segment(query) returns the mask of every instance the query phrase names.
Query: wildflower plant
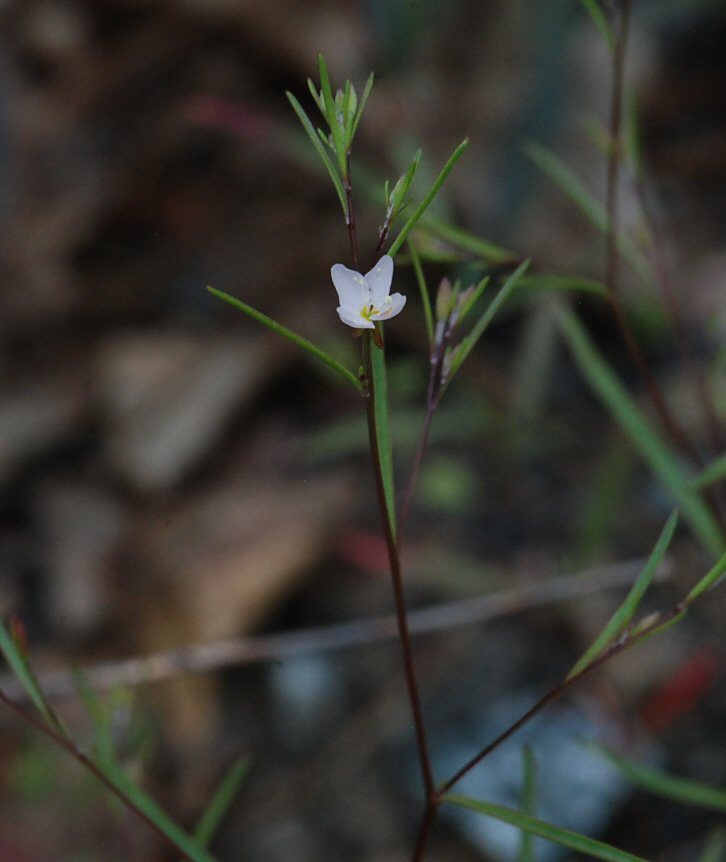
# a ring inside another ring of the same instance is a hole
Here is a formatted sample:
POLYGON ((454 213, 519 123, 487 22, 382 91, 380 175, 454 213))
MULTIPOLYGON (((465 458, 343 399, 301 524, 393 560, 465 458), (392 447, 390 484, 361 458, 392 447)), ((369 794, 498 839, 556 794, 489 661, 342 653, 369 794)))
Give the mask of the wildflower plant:
MULTIPOLYGON (((310 93, 323 122, 318 128, 293 94, 286 94, 340 201, 350 248, 350 261, 331 263, 331 284, 321 286, 321 298, 360 339, 360 365, 351 369, 306 338, 235 297, 210 287, 211 293, 288 340, 336 372, 357 393, 366 416, 374 483, 386 545, 406 690, 412 716, 422 787, 421 821, 410 855, 413 862, 423 861, 439 809, 445 804, 465 807, 517 827, 523 835, 521 862, 534 859, 530 836, 537 836, 589 857, 614 862, 644 862, 642 858, 537 818, 535 764, 531 751, 524 758, 525 797, 520 811, 455 794, 458 782, 558 696, 611 659, 682 618, 693 602, 717 585, 726 572, 726 539, 707 491, 726 476, 724 453, 694 475, 687 473, 674 449, 679 439, 674 426, 669 443, 664 442, 597 351, 575 315, 563 303, 558 309, 559 328, 586 380, 608 408, 682 512, 684 520, 714 562, 707 574, 673 607, 637 620, 637 612, 676 531, 678 514, 671 514, 638 577, 606 626, 564 678, 509 727, 447 777, 435 776, 430 751, 437 742, 428 736, 411 642, 401 557, 406 521, 436 410, 450 385, 502 306, 516 293, 538 288, 554 292, 581 291, 608 301, 618 319, 623 316, 616 288, 617 260, 621 257, 645 278, 652 273, 638 250, 618 233, 616 199, 611 191, 606 213, 589 199, 565 167, 540 148, 530 146, 530 153, 607 235, 609 256, 608 283, 530 271, 529 261, 430 215, 429 207, 468 145, 465 139, 455 149, 424 196, 416 203, 409 196, 422 155, 416 151, 406 171, 392 184, 383 182, 381 223, 377 235, 363 243, 356 225, 351 157, 355 136, 374 84, 371 74, 359 96, 350 80, 334 92, 323 56, 318 61, 319 84, 308 81, 310 93), (428 349, 429 375, 419 442, 407 482, 400 495, 396 491, 388 405, 385 327, 400 315, 417 313, 396 286, 396 257, 405 243, 417 285, 428 349), (474 285, 443 279, 433 298, 425 277, 426 245, 413 231, 434 236, 477 257, 490 270, 474 285), (495 274, 504 272, 495 297, 486 303, 495 274)), ((8 628, 0 623, 0 648, 25 693, 28 707, 0 691, 0 702, 69 753, 178 852, 194 862, 215 862, 206 846, 244 777, 245 763, 236 763, 213 798, 196 834, 187 834, 123 771, 108 734, 109 719, 89 686, 80 686, 98 737, 91 753, 77 743, 49 701, 33 669, 22 625, 15 623, 8 628)), ((632 781, 667 796, 726 811, 723 793, 637 767, 606 753, 632 781)), ((621 84, 627 0, 615 31, 595 0, 581 0, 616 56, 614 67, 621 84)), ((610 142, 609 159, 620 158, 617 133, 610 142)), ((611 161, 611 185, 616 186, 617 170, 611 161)), ((703 859, 720 858, 708 849, 703 859)))

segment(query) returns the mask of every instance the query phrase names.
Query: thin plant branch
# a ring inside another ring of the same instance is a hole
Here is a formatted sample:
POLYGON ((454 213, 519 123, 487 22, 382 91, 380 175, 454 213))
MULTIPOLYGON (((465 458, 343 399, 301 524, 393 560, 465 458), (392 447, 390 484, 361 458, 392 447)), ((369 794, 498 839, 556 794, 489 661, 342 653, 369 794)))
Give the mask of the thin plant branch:
MULTIPOLYGON (((138 686, 160 682, 184 675, 215 672, 222 669, 283 660, 302 655, 335 651, 389 641, 397 637, 396 615, 384 615, 321 626, 195 645, 112 662, 104 662, 83 667, 83 677, 94 691, 109 691, 122 686, 138 686)), ((442 603, 409 612, 409 631, 413 637, 448 631, 629 585, 642 567, 644 560, 632 560, 557 577, 479 596, 442 603)), ((48 699, 58 700, 79 696, 73 673, 62 670, 38 673, 38 682, 48 699)), ((24 698, 24 692, 13 675, 0 677, 0 688, 15 699, 24 698)), ((658 579, 670 578, 672 565, 667 561, 659 570, 658 579)))

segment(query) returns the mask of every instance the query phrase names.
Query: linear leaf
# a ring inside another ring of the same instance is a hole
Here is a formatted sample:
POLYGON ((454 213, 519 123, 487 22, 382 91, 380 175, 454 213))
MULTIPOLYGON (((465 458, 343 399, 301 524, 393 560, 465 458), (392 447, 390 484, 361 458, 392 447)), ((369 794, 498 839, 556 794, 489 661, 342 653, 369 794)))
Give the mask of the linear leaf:
POLYGON ((490 282, 490 276, 484 276, 475 287, 468 299, 464 303, 459 313, 459 323, 463 322, 479 300, 490 282))
POLYGON ((387 380, 384 350, 371 343, 371 365, 373 381, 373 393, 377 442, 387 511, 387 515, 392 535, 396 536, 395 501, 395 488, 394 484, 392 444, 390 431, 387 388, 387 380))
POLYGON ((333 94, 326 62, 322 54, 318 54, 318 64, 321 87, 327 120, 333 139, 342 177, 346 175, 346 155, 342 132, 338 119, 334 96, 333 94))
POLYGON ((358 104, 357 110, 350 135, 350 141, 354 138, 355 134, 368 99, 374 82, 374 74, 370 73, 363 92, 358 104))
POLYGON ((191 862, 216 862, 215 858, 203 848, 169 817, 152 798, 145 793, 120 767, 113 762, 97 764, 111 784, 132 801, 135 805, 191 862))
POLYGON ((421 228, 427 232, 433 234, 455 246, 463 250, 468 251, 480 257, 489 264, 498 264, 511 263, 516 260, 517 256, 504 248, 476 235, 450 224, 444 220, 426 213, 421 220, 421 228))
POLYGON ((362 386, 356 375, 343 365, 311 342, 282 325, 238 299, 214 288, 207 286, 209 292, 246 314, 253 319, 280 335, 286 338, 340 374, 360 392, 362 391, 362 386))
POLYGON ((194 839, 201 847, 207 847, 210 843, 228 812, 249 770, 249 760, 245 757, 240 757, 235 761, 227 772, 211 799, 200 819, 194 833, 194 839))
POLYGON ((432 202, 451 171, 467 147, 469 142, 466 137, 453 152, 429 190, 401 230, 389 249, 388 254, 393 258, 406 239, 411 230, 415 227, 432 202))
POLYGON ((411 258, 422 302, 424 313, 429 344, 432 344, 434 335, 433 316, 428 289, 418 253, 413 243, 409 241, 408 244, 410 250, 411 258))
POLYGON ((692 780, 675 777, 654 768, 634 763, 603 747, 597 745, 592 747, 609 760, 632 784, 658 795, 685 804, 726 813, 726 790, 692 780))
POLYGON ((623 632, 634 616, 665 554, 674 534, 678 519, 678 514, 675 510, 669 518, 646 564, 622 603, 590 647, 572 668, 567 677, 569 679, 577 675, 602 653, 605 648, 623 632))
MULTIPOLYGON (((522 813, 534 818, 536 811, 536 764, 533 751, 529 745, 525 745, 522 752, 523 756, 523 776, 522 813)), ((521 830, 521 839, 518 862, 535 862, 535 854, 534 837, 532 833, 526 830, 521 830)))
POLYGON ((512 809, 502 806, 471 799, 463 796, 447 794, 444 799, 450 803, 476 811, 536 835, 556 844, 606 862, 648 862, 646 860, 575 832, 553 825, 512 809))
POLYGON ((726 553, 724 553, 715 565, 699 583, 691 590, 686 598, 685 603, 690 604, 700 596, 715 586, 726 573, 726 553))
MULTIPOLYGON (((547 174, 550 178, 602 233, 606 233, 608 229, 608 218, 605 208, 585 187, 576 175, 553 153, 544 147, 534 142, 528 142, 523 147, 525 154, 547 174)), ((652 268, 629 239, 619 236, 616 241, 620 252, 631 268, 646 284, 652 283, 652 268)))
POLYGON ((719 526, 700 496, 689 487, 688 480, 678 460, 663 442, 640 411, 626 389, 612 371, 594 345, 577 317, 570 310, 562 310, 558 318, 558 322, 578 366, 593 390, 634 443, 641 456, 670 492, 683 515, 706 548, 716 557, 723 553, 725 546, 724 537, 719 526))
POLYGON ((726 480, 726 452, 725 452, 708 465, 705 469, 694 478, 691 483, 692 487, 699 489, 709 486, 718 482, 726 480))
POLYGON ((299 119, 304 129, 325 166, 336 190, 343 210, 344 216, 347 220, 347 209, 345 193, 340 176, 329 156, 314 127, 303 108, 293 94, 288 91, 286 95, 292 107, 299 119))
POLYGON ((594 24, 607 43, 610 50, 612 51, 614 47, 614 35, 611 27, 598 1, 599 0, 579 0, 585 8, 594 24))
POLYGON ((499 309, 507 300, 519 282, 529 265, 529 260, 522 263, 507 279, 497 295, 487 308, 469 333, 460 343, 455 352, 448 380, 450 381, 468 356, 490 324, 499 309))
POLYGON ((67 733, 63 725, 44 695, 27 656, 16 644, 15 640, 1 619, 0 621, 0 649, 12 671, 32 702, 46 721, 66 737, 67 733))

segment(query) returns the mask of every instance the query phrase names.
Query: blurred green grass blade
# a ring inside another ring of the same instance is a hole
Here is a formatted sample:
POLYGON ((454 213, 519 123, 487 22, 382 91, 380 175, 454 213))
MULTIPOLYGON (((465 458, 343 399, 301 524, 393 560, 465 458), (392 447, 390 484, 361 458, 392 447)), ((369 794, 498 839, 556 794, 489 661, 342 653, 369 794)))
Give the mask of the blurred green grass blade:
POLYGON ((93 689, 80 668, 75 667, 71 670, 76 690, 91 721, 94 738, 94 746, 98 762, 105 766, 116 760, 115 750, 111 728, 112 718, 111 710, 93 689))
POLYGON ((371 337, 371 364, 373 380, 373 393, 375 417, 375 430, 378 448, 388 519, 392 535, 396 537, 396 511, 392 445, 390 429, 387 387, 387 376, 384 350, 376 346, 371 337))
POLYGON ((602 653, 604 649, 622 633, 631 621, 652 581, 653 577, 665 554, 674 534, 678 519, 678 514, 675 510, 670 516, 657 541, 646 564, 622 603, 590 647, 572 668, 566 678, 569 679, 577 675, 602 653))
MULTIPOLYGON (((536 813, 536 764, 533 751, 530 745, 525 745, 522 750, 523 760, 523 778, 522 811, 526 816, 533 817, 536 813)), ((521 830, 521 840, 518 858, 518 862, 535 862, 535 856, 534 835, 529 831, 521 830)))
POLYGON ((18 647, 12 635, 1 619, 0 621, 0 650, 10 668, 36 708, 47 722, 64 736, 68 736, 67 731, 44 695, 28 658, 24 651, 18 647))
POLYGON ((556 844, 605 862, 648 862, 646 860, 583 835, 558 827, 525 814, 502 806, 471 799, 463 796, 446 794, 444 801, 476 811, 493 818, 509 824, 556 844))
POLYGON ((507 279, 497 295, 483 313, 472 329, 460 343, 455 352, 449 376, 447 383, 452 379, 490 324, 500 307, 504 304, 518 284, 521 277, 530 265, 528 260, 522 263, 507 279))
POLYGON ((433 316, 431 305, 430 297, 419 255, 413 243, 409 241, 408 245, 415 274, 422 302, 424 313, 429 344, 433 344, 434 331, 433 316))
POLYGON ((340 169, 341 176, 346 176, 346 153, 341 128, 338 122, 336 106, 326 62, 323 55, 319 53, 318 60, 319 76, 327 120, 333 139, 340 169))
POLYGON ((698 862, 726 862, 726 829, 720 826, 715 829, 708 838, 704 849, 702 853, 699 857, 698 862))
POLYGON ((501 264, 514 262, 518 258, 513 253, 483 238, 450 224, 442 219, 426 214, 421 221, 421 228, 427 232, 436 236, 463 250, 471 253, 480 257, 489 264, 501 264))
MULTIPOLYGON (((602 233, 608 233, 608 217, 604 207, 585 187, 576 175, 553 153, 544 147, 534 142, 528 142, 523 147, 525 154, 544 172, 602 233)), ((630 240, 622 236, 617 236, 618 249, 635 274, 648 285, 653 281, 651 266, 630 240)))
POLYGON ((329 156, 324 145, 321 141, 316 130, 301 105, 292 93, 288 91, 286 95, 292 107, 299 119, 304 129, 326 168, 338 195, 343 210, 344 216, 347 220, 347 209, 345 193, 340 176, 329 156))
POLYGON ((632 783, 645 790, 680 803, 720 812, 726 814, 726 790, 691 780, 675 777, 654 768, 632 762, 599 745, 591 746, 609 761, 632 783))
POLYGON ((113 762, 98 765, 110 783, 121 793, 133 802, 136 807, 164 834, 185 857, 192 862, 217 862, 217 860, 182 829, 119 767, 113 762))
POLYGON ((608 45, 609 49, 612 51, 614 47, 614 35, 611 27, 598 1, 599 0, 580 0, 594 24, 608 45))
POLYGON ((566 275, 531 273, 522 277, 520 281, 520 288, 524 289, 541 290, 560 292, 581 292, 600 297, 607 297, 607 287, 600 281, 574 275, 566 275))
POLYGON ((726 452, 717 458, 692 480, 691 486, 697 489, 701 489, 722 481, 726 480, 726 452))
POLYGON ((194 833, 194 839, 202 847, 207 847, 211 842, 221 823, 227 814, 249 771, 249 760, 245 757, 240 757, 233 764, 224 777, 211 799, 201 817, 194 833))
POLYGON ((711 570, 707 574, 689 593, 685 600, 686 604, 690 604, 703 594, 715 586, 726 573, 726 553, 724 553, 711 570))
POLYGON ((304 338, 238 299, 207 285, 207 290, 211 293, 276 333, 286 338, 340 374, 360 392, 362 392, 362 386, 356 375, 343 365, 311 342, 304 338))
POLYGON ((406 240, 410 232, 416 225, 422 217, 434 199, 453 168, 468 146, 469 141, 465 138, 458 146, 451 155, 427 193, 401 230, 389 249, 388 254, 393 258, 406 240))
POLYGON ((559 324, 577 365, 590 386, 634 443, 641 456, 671 494, 685 518, 706 549, 716 558, 723 553, 725 546, 724 537, 718 524, 700 496, 689 487, 688 480, 677 458, 665 445, 638 408, 630 395, 594 346, 579 320, 571 311, 563 309, 558 317, 559 324))

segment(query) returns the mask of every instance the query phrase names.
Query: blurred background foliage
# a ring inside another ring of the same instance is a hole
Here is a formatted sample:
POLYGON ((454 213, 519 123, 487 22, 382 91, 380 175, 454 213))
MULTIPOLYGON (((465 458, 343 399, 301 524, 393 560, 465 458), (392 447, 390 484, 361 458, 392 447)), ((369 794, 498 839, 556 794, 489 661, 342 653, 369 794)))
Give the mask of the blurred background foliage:
MULTIPOLYGON (((0 298, 0 613, 22 615, 40 669, 95 662, 391 611, 360 404, 332 375, 206 293, 206 283, 242 298, 356 367, 358 345, 338 322, 328 268, 350 255, 337 199, 311 154, 283 92, 290 89, 312 110, 305 83, 322 51, 336 83, 350 77, 360 90, 372 69, 377 79, 356 140, 353 173, 362 248, 371 256, 384 213, 375 196, 423 147, 419 195, 464 135, 472 142, 434 207, 436 215, 534 262, 537 270, 604 279, 604 239, 523 149, 529 141, 551 148, 602 201, 606 160, 594 139, 607 122, 611 72, 607 48, 579 2, 542 0, 265 0, 22 0, 0 8, 0 218, 4 238, 0 298)), ((534 290, 504 309, 441 405, 410 521, 406 555, 411 603, 418 606, 534 583, 647 554, 673 504, 587 386, 558 336, 550 294, 534 290)), ((395 643, 370 646, 173 679, 115 696, 112 729, 127 766, 180 821, 191 826, 232 759, 249 754, 252 769, 213 847, 220 859, 404 859, 416 815, 416 782, 395 643)), ((636 91, 646 191, 664 243, 690 363, 706 375, 724 427, 726 355, 726 10, 719 0, 635 0, 627 78, 636 91)), ((570 740, 584 732, 626 742, 681 775, 724 785, 723 599, 718 593, 679 627, 610 667, 533 734, 542 760, 568 763, 595 790, 585 820, 573 824, 651 858, 692 861, 709 838, 713 816, 630 792, 591 758, 578 767, 570 740)), ((441 765, 475 749, 521 705, 558 679, 606 620, 618 599, 606 593, 420 639, 424 696, 441 765)), ((0 859, 9 862, 174 859, 68 759, 0 712, 0 859)), ((425 329, 413 273, 402 255, 394 282, 410 304, 388 328, 397 470, 404 478, 417 442, 428 370, 425 329)), ((658 293, 624 272, 622 289, 626 310, 675 414, 708 458, 716 456, 658 293)), ((572 304, 646 413, 644 391, 602 300, 582 292, 572 304)), ((512 859, 507 840, 453 819, 436 835, 430 859, 512 859)), ((653 593, 665 606, 707 568, 703 551, 684 529, 672 549, 672 578, 653 593)), ((444 276, 475 278, 473 257, 422 234, 431 286, 444 276)), ((637 195, 626 175, 621 190, 623 224, 636 240, 644 232, 637 195)), ((563 779, 548 806, 561 821, 578 795, 563 779)), ((68 722, 91 734, 76 697, 59 705, 68 722)), ((504 759, 483 792, 500 795, 513 766, 504 759)))

